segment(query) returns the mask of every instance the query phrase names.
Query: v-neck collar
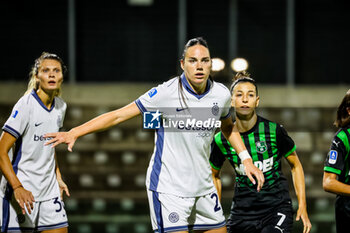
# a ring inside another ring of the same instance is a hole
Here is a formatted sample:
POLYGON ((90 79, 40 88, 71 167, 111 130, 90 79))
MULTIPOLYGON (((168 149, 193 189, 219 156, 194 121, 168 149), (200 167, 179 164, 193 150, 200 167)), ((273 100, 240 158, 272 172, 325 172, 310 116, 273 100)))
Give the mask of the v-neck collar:
POLYGON ((34 88, 31 93, 33 96, 38 102, 46 111, 51 112, 55 105, 55 98, 54 98, 50 109, 48 109, 44 103, 42 101, 36 92, 36 91, 34 88))
POLYGON ((188 92, 197 98, 200 99, 206 95, 209 91, 211 87, 212 83, 208 78, 206 85, 206 88, 203 94, 200 94, 200 95, 195 92, 192 88, 188 82, 188 80, 186 78, 184 72, 181 76, 181 81, 183 84, 183 85, 188 92))

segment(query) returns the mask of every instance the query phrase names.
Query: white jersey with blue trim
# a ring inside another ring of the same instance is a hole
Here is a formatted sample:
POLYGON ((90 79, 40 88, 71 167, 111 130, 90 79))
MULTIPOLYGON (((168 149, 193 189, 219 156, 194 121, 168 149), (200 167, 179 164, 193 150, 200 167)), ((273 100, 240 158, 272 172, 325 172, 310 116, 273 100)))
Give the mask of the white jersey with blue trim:
MULTIPOLYGON (((29 94, 25 95, 16 103, 10 116, 3 127, 3 130, 9 133, 17 139, 14 146, 9 153, 10 159, 14 170, 17 176, 24 188, 32 192, 35 201, 43 201, 51 199, 60 195, 58 183, 56 178, 55 167, 55 150, 49 145, 44 145, 47 140, 43 137, 45 133, 57 132, 62 127, 66 109, 66 104, 60 97, 55 97, 50 110, 45 106, 34 90, 29 94)), ((12 188, 8 183, 4 176, 1 181, 0 192, 1 197, 9 198, 12 194, 12 188)))
POLYGON ((183 74, 180 78, 176 77, 152 89, 148 92, 138 98, 135 102, 142 113, 159 110, 162 115, 162 125, 155 133, 155 144, 154 151, 147 170, 146 185, 149 190, 171 194, 183 197, 195 197, 205 195, 215 190, 211 173, 211 167, 209 163, 210 145, 214 135, 217 126, 212 127, 211 123, 217 122, 230 116, 230 108, 231 98, 229 90, 221 83, 208 80, 205 92, 201 95, 196 94, 191 87, 183 74), (196 123, 199 118, 203 121, 198 124, 196 123), (183 121, 183 125, 178 122, 183 121), (186 122, 191 124, 186 126, 186 122))

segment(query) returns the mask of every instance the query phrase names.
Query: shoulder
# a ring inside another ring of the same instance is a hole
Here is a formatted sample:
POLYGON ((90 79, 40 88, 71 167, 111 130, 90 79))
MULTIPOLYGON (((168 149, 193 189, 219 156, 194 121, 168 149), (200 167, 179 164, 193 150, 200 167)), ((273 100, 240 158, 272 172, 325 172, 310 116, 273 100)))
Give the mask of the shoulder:
POLYGON ((23 109, 26 108, 28 108, 31 103, 34 99, 34 98, 31 94, 27 94, 23 96, 16 102, 15 107, 23 109))
POLYGON ((231 101, 231 94, 229 90, 224 84, 214 81, 212 83, 212 92, 216 94, 214 95, 218 95, 224 98, 229 98, 231 101))
POLYGON ((258 122, 263 122, 265 127, 267 127, 271 133, 276 133, 278 137, 279 136, 288 136, 288 133, 284 127, 283 124, 278 123, 265 118, 258 115, 258 122))
POLYGON ((212 81, 213 89, 218 90, 225 92, 225 94, 230 94, 230 92, 228 88, 222 83, 214 81, 212 81))
POLYGON ((67 108, 67 105, 65 101, 60 97, 55 97, 55 108, 56 108, 64 110, 67 108))
POLYGON ((335 133, 335 137, 339 137, 340 138, 345 139, 345 137, 347 137, 349 133, 350 129, 350 128, 339 128, 337 132, 335 133))
POLYGON ((166 95, 168 96, 172 91, 177 90, 178 86, 178 77, 175 77, 158 85, 158 86, 152 88, 146 93, 149 98, 153 98, 153 97, 157 98, 157 97, 166 95))
POLYGON ((278 129, 284 128, 282 124, 279 123, 265 118, 259 115, 258 116, 258 121, 260 122, 264 122, 265 124, 275 128, 278 129))
POLYGON ((175 78, 172 78, 166 81, 161 84, 159 84, 156 88, 160 89, 161 90, 165 90, 174 89, 178 88, 179 80, 179 78, 177 77, 173 77, 175 78))
POLYGON ((66 105, 66 103, 61 97, 57 97, 56 95, 55 99, 55 103, 59 105, 63 105, 61 106, 66 105))
MULTIPOLYGON (((350 129, 348 128, 340 128, 335 134, 334 139, 337 140, 341 140, 344 145, 348 145, 349 148, 350 146, 350 129)), ((349 149, 350 151, 350 148, 349 149)))

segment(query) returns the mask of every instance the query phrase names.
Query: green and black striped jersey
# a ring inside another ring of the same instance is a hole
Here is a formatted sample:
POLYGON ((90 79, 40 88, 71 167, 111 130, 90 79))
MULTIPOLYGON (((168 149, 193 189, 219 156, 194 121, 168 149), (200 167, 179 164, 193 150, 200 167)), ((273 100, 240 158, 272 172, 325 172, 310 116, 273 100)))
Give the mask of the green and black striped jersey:
POLYGON ((260 192, 256 192, 256 185, 253 185, 244 172, 244 167, 238 155, 230 144, 221 132, 217 133, 212 144, 212 151, 210 157, 210 163, 213 168, 219 170, 227 159, 234 168, 236 175, 234 203, 232 206, 231 214, 243 215, 249 217, 263 215, 271 209, 283 203, 291 202, 289 194, 288 183, 281 170, 281 158, 289 156, 296 148, 294 141, 290 138, 285 130, 281 125, 258 116, 255 126, 250 130, 241 134, 242 139, 256 166, 264 172, 265 182, 260 192))
POLYGON ((336 133, 332 141, 332 143, 324 165, 324 171, 334 173, 338 175, 338 180, 343 183, 350 185, 350 160, 349 156, 350 150, 350 126, 339 129, 336 133))

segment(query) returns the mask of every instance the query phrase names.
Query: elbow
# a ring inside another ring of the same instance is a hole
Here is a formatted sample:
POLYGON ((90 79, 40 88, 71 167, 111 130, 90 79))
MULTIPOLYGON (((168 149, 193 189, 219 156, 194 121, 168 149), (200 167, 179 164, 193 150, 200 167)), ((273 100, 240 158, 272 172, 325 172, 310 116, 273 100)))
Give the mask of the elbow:
POLYGON ((221 179, 220 175, 213 175, 213 179, 217 180, 221 180, 221 179))
POLYGON ((214 180, 220 180, 220 170, 215 170, 217 169, 212 168, 212 176, 214 180))
POLYGON ((331 192, 332 190, 332 180, 325 178, 327 179, 323 179, 323 190, 327 192, 331 192))

